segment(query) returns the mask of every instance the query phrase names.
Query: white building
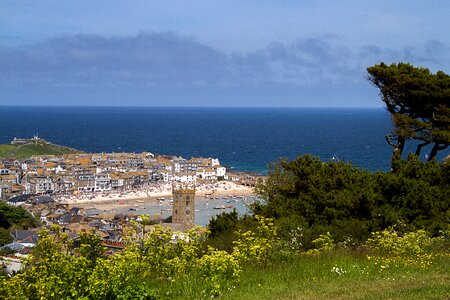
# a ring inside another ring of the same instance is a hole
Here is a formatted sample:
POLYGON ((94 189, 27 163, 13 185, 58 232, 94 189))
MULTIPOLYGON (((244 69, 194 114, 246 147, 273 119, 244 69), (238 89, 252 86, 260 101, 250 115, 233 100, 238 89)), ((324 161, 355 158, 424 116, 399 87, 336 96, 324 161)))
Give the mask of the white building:
POLYGON ((211 180, 215 180, 217 179, 216 175, 216 171, 212 168, 206 167, 208 168, 199 168, 196 172, 196 176, 200 179, 211 180))
POLYGON ((212 167, 220 165, 219 159, 217 158, 209 158, 210 160, 210 164, 211 164, 210 166, 212 167))
POLYGON ((226 172, 226 168, 222 166, 218 165, 216 166, 214 166, 213 169, 214 169, 216 173, 216 177, 219 178, 225 178, 226 172))
POLYGON ((52 178, 48 176, 32 176, 28 177, 25 185, 26 189, 26 193, 31 194, 40 194, 52 192, 54 191, 54 184, 52 178))
POLYGON ((58 173, 67 171, 67 170, 59 165, 54 169, 54 170, 57 175, 58 173))
POLYGON ((195 182, 196 178, 196 174, 194 173, 184 172, 180 172, 182 173, 176 173, 173 177, 173 181, 175 181, 184 183, 191 182, 195 182))
POLYGON ((95 189, 95 176, 92 174, 81 174, 77 176, 76 181, 76 186, 78 191, 94 191, 95 189))
POLYGON ((93 190, 97 192, 106 191, 110 191, 112 187, 111 186, 111 179, 108 173, 99 173, 99 174, 95 174, 95 190, 93 190))
POLYGON ((96 173, 105 173, 109 172, 113 170, 117 170, 118 169, 113 167, 107 166, 97 166, 96 169, 96 173))
POLYGON ((160 172, 160 176, 162 181, 167 182, 172 181, 173 177, 172 173, 173 172, 165 170, 167 171, 164 171, 160 172))

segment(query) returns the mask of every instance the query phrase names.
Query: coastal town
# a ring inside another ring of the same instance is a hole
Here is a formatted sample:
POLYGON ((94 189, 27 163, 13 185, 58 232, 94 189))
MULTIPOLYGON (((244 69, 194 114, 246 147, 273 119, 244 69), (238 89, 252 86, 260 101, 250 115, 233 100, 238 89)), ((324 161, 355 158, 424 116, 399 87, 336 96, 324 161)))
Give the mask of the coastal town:
MULTIPOLYGON (((5 158, 0 160, 0 200, 12 206, 21 206, 31 213, 40 223, 42 227, 30 229, 19 229, 11 231, 13 242, 2 247, 16 253, 26 254, 38 241, 38 233, 43 227, 55 224, 61 226, 71 239, 76 239, 81 232, 93 231, 100 236, 110 252, 123 248, 122 237, 131 220, 139 220, 139 208, 154 207, 160 205, 180 205, 173 202, 174 187, 192 187, 195 191, 193 195, 205 199, 223 197, 238 198, 252 195, 257 178, 253 173, 235 172, 220 164, 219 158, 194 157, 189 159, 177 156, 158 155, 148 152, 142 153, 70 153, 59 156, 51 155, 40 155, 22 159, 5 158), (123 207, 129 207, 129 213, 118 213, 117 209, 123 207)), ((161 215, 152 216, 152 224, 163 224, 181 232, 191 228, 194 224, 195 207, 191 206, 192 214, 184 219, 176 216, 173 221, 164 219, 161 215)), ((36 136, 34 140, 15 139, 10 143, 19 143, 36 142, 36 136)), ((178 208, 173 211, 175 215, 178 208)))

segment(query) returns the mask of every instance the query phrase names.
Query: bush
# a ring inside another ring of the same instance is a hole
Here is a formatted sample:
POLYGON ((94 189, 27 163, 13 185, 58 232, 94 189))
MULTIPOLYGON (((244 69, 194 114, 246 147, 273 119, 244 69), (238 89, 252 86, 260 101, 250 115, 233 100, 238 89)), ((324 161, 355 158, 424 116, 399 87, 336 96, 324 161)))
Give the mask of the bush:
POLYGON ((266 262, 271 255, 276 243, 277 237, 277 229, 272 219, 259 216, 254 216, 258 222, 258 226, 252 231, 248 231, 244 232, 240 231, 237 232, 237 239, 234 243, 233 255, 235 255, 241 262, 249 261, 257 263, 261 263, 266 262))
POLYGON ((440 164, 434 161, 423 163, 416 157, 410 155, 406 161, 398 160, 395 172, 381 173, 371 173, 341 162, 321 162, 318 158, 307 155, 291 161, 284 160, 271 165, 267 180, 258 184, 256 191, 264 200, 253 205, 254 214, 272 218, 280 229, 280 237, 289 240, 291 231, 295 228, 303 228, 301 243, 305 249, 314 248, 312 241, 325 232, 329 232, 338 244, 350 239, 358 243, 364 242, 372 231, 378 231, 400 223, 404 225, 402 230, 411 231, 418 229, 427 230, 434 236, 447 229, 450 222, 450 163, 440 164))
POLYGON ((368 245, 374 253, 366 258, 373 263, 373 268, 377 269, 379 273, 383 272, 386 268, 412 267, 425 269, 429 268, 440 251, 434 251, 438 249, 442 251, 442 246, 445 245, 445 237, 436 237, 432 238, 429 233, 423 230, 412 231, 401 234, 392 227, 379 232, 373 232, 372 237, 368 239, 368 245))
POLYGON ((13 240, 13 238, 8 230, 3 228, 0 228, 0 247, 7 244, 11 243, 13 240))

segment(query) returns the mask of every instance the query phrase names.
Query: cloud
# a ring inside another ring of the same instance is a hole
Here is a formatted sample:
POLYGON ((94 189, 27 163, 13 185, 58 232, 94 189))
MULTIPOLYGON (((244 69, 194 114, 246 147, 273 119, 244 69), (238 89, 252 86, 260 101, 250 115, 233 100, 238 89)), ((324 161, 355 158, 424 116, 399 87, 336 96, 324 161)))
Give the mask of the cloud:
POLYGON ((1 81, 48 83, 52 84, 87 83, 93 83, 102 85, 127 84, 167 84, 176 82, 182 84, 194 84, 198 82, 212 82, 225 75, 225 56, 213 49, 203 45, 190 38, 183 37, 170 33, 142 34, 130 37, 113 37, 109 38, 91 35, 85 35, 65 36, 49 40, 33 45, 13 50, 9 49, 0 51, 1 81))
POLYGON ((181 36, 175 33, 165 32, 161 33, 143 33, 132 36, 107 37, 95 35, 67 35, 47 40, 31 45, 12 48, 0 48, 0 87, 7 89, 14 95, 14 91, 31 95, 37 90, 56 95, 62 91, 91 91, 95 93, 102 90, 106 93, 117 90, 144 95, 159 89, 158 96, 169 94, 176 88, 182 91, 208 89, 210 95, 229 89, 227 93, 232 96, 234 90, 237 98, 239 91, 254 91, 258 89, 274 95, 282 89, 283 96, 291 90, 298 94, 299 89, 333 89, 340 86, 353 86, 357 88, 367 84, 365 77, 367 67, 381 61, 388 63, 402 61, 425 66, 435 71, 441 69, 448 72, 450 65, 449 46, 437 40, 431 40, 420 46, 405 45, 402 49, 385 48, 374 45, 364 45, 358 48, 352 48, 340 45, 341 41, 331 37, 299 39, 291 43, 270 43, 265 47, 254 51, 225 53, 204 44, 192 37, 181 36))
POLYGON ((361 65, 369 66, 382 61, 386 63, 407 62, 417 66, 425 67, 434 72, 441 70, 447 73, 450 73, 450 47, 437 40, 428 40, 422 45, 410 46, 412 45, 407 45, 400 49, 384 48, 378 47, 374 45, 368 45, 363 47, 358 51, 357 60, 354 61, 361 65))

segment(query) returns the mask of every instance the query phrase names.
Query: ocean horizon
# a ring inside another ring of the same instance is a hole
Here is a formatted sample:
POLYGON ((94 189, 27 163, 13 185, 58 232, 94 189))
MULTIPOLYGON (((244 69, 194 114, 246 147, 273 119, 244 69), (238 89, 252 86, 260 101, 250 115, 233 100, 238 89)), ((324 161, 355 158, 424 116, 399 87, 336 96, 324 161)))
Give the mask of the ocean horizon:
MULTIPOLYGON (((261 107, 255 108, 245 107, 129 107, 121 106, 105 107, 83 106, 0 106, 0 143, 8 143, 15 137, 29 138, 36 134, 50 142, 78 149, 87 152, 142 152, 146 151, 158 154, 181 156, 185 158, 202 156, 219 158, 221 164, 240 171, 248 171, 266 174, 269 164, 282 158, 293 159, 298 156, 308 154, 320 157, 324 162, 336 158, 362 168, 373 171, 386 171, 390 169, 390 159, 393 149, 385 142, 385 137, 392 129, 389 113, 384 108, 283 108, 261 107)), ((441 154, 438 158, 448 155, 448 151, 441 154)), ((426 148, 423 153, 430 151, 426 148)))

